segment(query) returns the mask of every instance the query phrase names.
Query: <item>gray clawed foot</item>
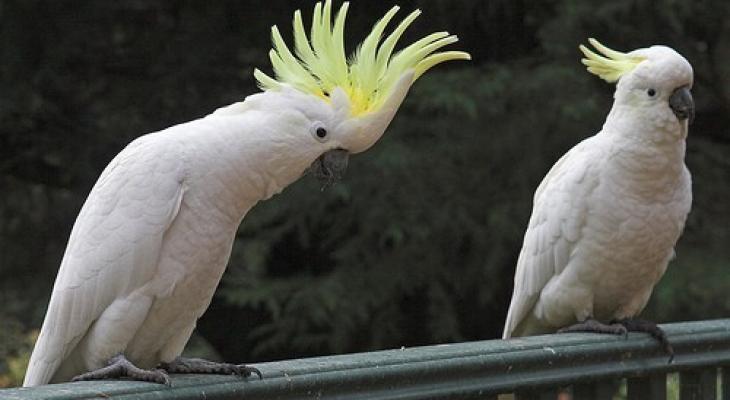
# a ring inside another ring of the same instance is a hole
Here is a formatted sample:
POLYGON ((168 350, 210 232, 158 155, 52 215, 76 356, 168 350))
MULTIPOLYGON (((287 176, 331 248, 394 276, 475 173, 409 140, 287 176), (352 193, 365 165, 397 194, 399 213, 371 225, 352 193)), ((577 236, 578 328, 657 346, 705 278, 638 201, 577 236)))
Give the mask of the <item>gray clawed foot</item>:
POLYGON ((262 380, 262 374, 257 368, 251 367, 241 364, 219 363, 197 358, 187 358, 179 357, 169 363, 161 363, 159 367, 170 373, 191 374, 210 374, 237 375, 243 377, 248 377, 255 373, 262 380))
POLYGON ((632 332, 642 332, 650 334, 655 339, 659 342, 666 354, 669 355, 669 359, 668 363, 672 363, 674 356, 674 352, 673 348, 669 342, 665 332, 655 323, 651 321, 639 319, 622 319, 614 322, 625 326, 626 330, 632 332))
POLYGON ((120 354, 110 359, 107 366, 102 368, 73 377, 72 381, 100 380, 107 379, 117 379, 125 377, 130 378, 134 380, 150 382, 162 384, 169 386, 171 385, 169 377, 165 371, 158 369, 147 370, 137 367, 120 354))
POLYGON ((584 332, 611 334, 627 336, 628 332, 627 328, 622 323, 616 323, 606 324, 591 318, 589 318, 584 321, 567 327, 561 328, 557 333, 584 332))
POLYGON ((582 322, 558 330, 558 333, 581 332, 587 332, 622 335, 627 338, 628 332, 641 332, 648 333, 660 343, 663 349, 669 356, 669 364, 673 361, 674 355, 674 351, 664 331, 654 323, 650 321, 638 319, 632 319, 612 320, 609 324, 605 324, 594 319, 590 318, 582 322))

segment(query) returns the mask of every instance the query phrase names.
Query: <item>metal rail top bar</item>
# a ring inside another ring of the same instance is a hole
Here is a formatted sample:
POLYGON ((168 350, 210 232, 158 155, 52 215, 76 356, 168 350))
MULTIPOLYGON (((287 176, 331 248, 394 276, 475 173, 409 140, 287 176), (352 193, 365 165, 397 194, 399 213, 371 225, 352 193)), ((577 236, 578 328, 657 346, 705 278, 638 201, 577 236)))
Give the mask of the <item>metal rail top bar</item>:
POLYGON ((491 394, 622 377, 633 377, 656 373, 730 364, 730 319, 667 324, 662 326, 675 350, 675 358, 671 364, 655 340, 644 334, 630 333, 628 337, 592 334, 566 334, 439 345, 262 363, 253 365, 263 372, 263 379, 227 376, 173 375, 171 387, 148 383, 123 381, 84 382, 49 385, 40 387, 0 390, 0 400, 48 399, 53 400, 112 397, 118 399, 278 399, 313 398, 390 399, 476 398, 491 394))

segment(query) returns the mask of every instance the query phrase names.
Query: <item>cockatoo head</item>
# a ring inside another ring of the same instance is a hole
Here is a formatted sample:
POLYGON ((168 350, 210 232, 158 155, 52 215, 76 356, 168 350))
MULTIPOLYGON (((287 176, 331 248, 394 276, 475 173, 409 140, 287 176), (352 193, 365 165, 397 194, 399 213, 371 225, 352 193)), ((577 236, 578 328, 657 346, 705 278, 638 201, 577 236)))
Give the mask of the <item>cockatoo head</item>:
POLYGON ((272 27, 273 48, 269 54, 275 74, 275 79, 256 69, 254 75, 262 89, 270 96, 278 96, 278 104, 297 111, 303 118, 296 124, 300 140, 298 149, 304 157, 312 158, 311 170, 325 187, 337 181, 341 176, 347 164, 348 155, 365 151, 378 141, 391 121, 414 81, 432 67, 445 61, 470 58, 468 53, 456 51, 434 52, 444 46, 458 41, 457 37, 445 32, 434 33, 394 53, 396 43, 404 31, 420 13, 419 9, 412 12, 382 41, 383 31, 399 9, 396 5, 378 21, 349 60, 344 49, 344 25, 349 3, 343 3, 332 25, 332 9, 331 0, 315 4, 310 35, 306 34, 300 11, 295 11, 293 24, 294 52, 290 51, 276 26, 272 27))
POLYGON ((581 44, 580 49, 586 57, 583 62, 591 73, 595 74, 608 82, 618 82, 615 94, 615 104, 621 106, 629 106, 652 121, 657 126, 669 129, 679 127, 676 131, 686 132, 687 123, 691 123, 694 117, 694 102, 690 91, 693 83, 693 70, 689 62, 673 49, 665 46, 653 46, 624 53, 610 49, 593 39, 589 39, 589 43, 595 47, 603 56, 595 53, 581 44))

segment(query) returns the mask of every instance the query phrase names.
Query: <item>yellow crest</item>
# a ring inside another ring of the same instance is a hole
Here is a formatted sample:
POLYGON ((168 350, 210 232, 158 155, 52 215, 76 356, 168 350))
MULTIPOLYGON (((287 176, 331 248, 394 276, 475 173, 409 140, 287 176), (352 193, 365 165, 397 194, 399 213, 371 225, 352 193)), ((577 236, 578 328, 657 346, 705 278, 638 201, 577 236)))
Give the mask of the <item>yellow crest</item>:
POLYGON ((629 56, 628 54, 613 50, 603 45, 594 38, 588 38, 589 43, 599 51, 603 56, 598 54, 581 44, 579 48, 586 58, 582 58, 582 63, 586 66, 588 71, 598 76, 604 80, 610 83, 616 82, 623 75, 631 71, 641 62, 645 60, 645 57, 635 56, 629 56))
POLYGON ((276 26, 272 27, 273 48, 269 53, 276 80, 255 68, 254 75, 263 90, 277 89, 283 84, 287 84, 299 90, 327 99, 334 88, 339 87, 348 95, 351 105, 351 115, 357 115, 376 110, 381 106, 402 74, 412 69, 415 80, 432 67, 445 61, 461 59, 470 60, 470 54, 461 51, 434 52, 444 46, 458 41, 457 37, 446 32, 439 32, 426 36, 394 54, 393 50, 397 41, 405 30, 420 14, 420 10, 413 11, 381 42, 382 35, 387 25, 399 9, 398 5, 393 7, 375 25, 349 61, 344 50, 344 25, 349 3, 343 3, 335 18, 334 26, 331 25, 331 0, 327 0, 323 3, 315 3, 310 38, 307 38, 299 9, 294 13, 293 30, 295 56, 288 48, 276 26))

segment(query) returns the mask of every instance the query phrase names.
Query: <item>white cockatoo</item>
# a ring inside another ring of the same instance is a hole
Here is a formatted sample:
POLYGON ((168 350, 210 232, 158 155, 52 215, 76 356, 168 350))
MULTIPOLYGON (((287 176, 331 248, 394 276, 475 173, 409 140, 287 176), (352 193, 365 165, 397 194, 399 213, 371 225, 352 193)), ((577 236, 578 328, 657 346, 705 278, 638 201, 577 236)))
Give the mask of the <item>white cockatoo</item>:
POLYGON ((646 305, 654 286, 662 276, 674 254, 674 247, 683 229, 692 199, 690 174, 684 163, 686 136, 695 111, 692 96, 693 71, 689 62, 674 50, 664 46, 654 46, 624 53, 609 49, 591 38, 590 43, 605 56, 598 55, 584 46, 579 47, 586 57, 583 61, 590 72, 609 82, 617 82, 613 106, 600 132, 576 145, 552 167, 535 192, 533 210, 516 267, 514 290, 503 333, 504 338, 562 331, 593 331, 611 333, 622 333, 633 330, 651 332, 672 353, 663 333, 654 323, 633 319, 646 305))
POLYGON ((246 213, 259 201, 270 198, 310 170, 327 185, 339 178, 346 167, 348 154, 365 151, 381 137, 414 81, 434 65, 451 60, 470 58, 464 51, 434 52, 459 40, 446 32, 433 33, 394 54, 395 42, 421 12, 413 11, 381 42, 384 30, 399 9, 395 6, 376 24, 349 61, 344 50, 343 30, 349 3, 343 3, 333 22, 331 1, 315 4, 311 32, 307 37, 299 10, 293 16, 294 53, 287 47, 276 26, 272 27, 273 49, 269 53, 276 79, 256 69, 254 74, 263 92, 222 108, 205 117, 137 138, 111 161, 91 191, 75 223, 57 277, 45 320, 26 372, 24 387, 77 379, 98 379, 123 376, 162 383, 169 382, 167 373, 204 372, 249 375, 257 370, 242 365, 224 364, 179 357, 197 322, 208 306, 228 262, 237 229, 246 213))

